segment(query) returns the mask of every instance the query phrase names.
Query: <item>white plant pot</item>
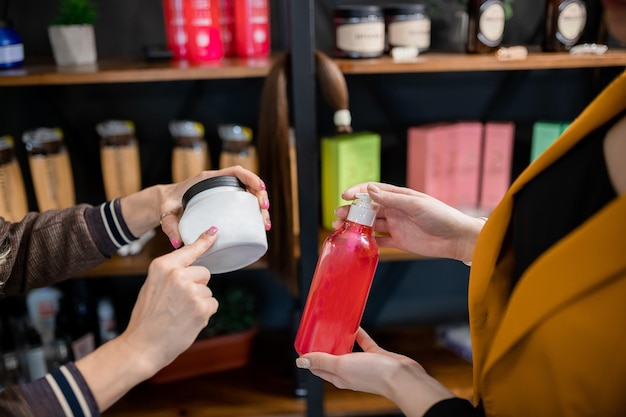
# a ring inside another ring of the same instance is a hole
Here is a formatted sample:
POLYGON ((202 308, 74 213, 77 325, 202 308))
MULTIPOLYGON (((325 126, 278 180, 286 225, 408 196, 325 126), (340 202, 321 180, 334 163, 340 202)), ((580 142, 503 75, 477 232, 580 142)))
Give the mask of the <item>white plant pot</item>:
POLYGON ((48 27, 48 32, 54 58, 58 66, 68 66, 90 64, 94 64, 97 60, 95 37, 93 25, 57 25, 48 27))

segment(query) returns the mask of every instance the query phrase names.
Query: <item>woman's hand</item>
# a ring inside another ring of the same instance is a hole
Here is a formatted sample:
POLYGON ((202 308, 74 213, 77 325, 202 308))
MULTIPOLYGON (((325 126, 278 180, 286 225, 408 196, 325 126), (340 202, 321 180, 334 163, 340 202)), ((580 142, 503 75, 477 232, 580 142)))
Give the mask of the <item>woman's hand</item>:
POLYGON ((454 394, 426 373, 422 366, 413 360, 405 356, 389 352, 379 347, 363 329, 359 327, 356 340, 364 352, 356 352, 338 356, 319 352, 307 353, 296 360, 296 365, 301 368, 308 369, 315 375, 333 384, 338 388, 370 393, 383 396, 394 402, 408 417, 421 416, 436 403, 444 399, 453 398, 454 394))
POLYGON ((202 329, 207 325, 210 317, 217 311, 218 303, 207 284, 211 275, 207 267, 191 265, 197 258, 215 243, 217 230, 213 227, 201 235, 194 243, 155 259, 150 264, 146 280, 140 291, 127 327, 121 335, 100 347, 95 351, 75 363, 87 382, 101 410, 106 409, 135 385, 150 377, 170 363, 193 343, 202 329))
MULTIPOLYGON (((363 183, 347 189, 342 196, 345 200, 354 200, 357 193, 367 192, 380 207, 374 226, 375 231, 379 234, 376 238, 379 246, 396 248, 425 256, 456 259, 466 261, 471 260, 478 235, 484 223, 484 219, 474 218, 426 194, 407 188, 381 183, 363 183)), ((340 218, 333 223, 333 227, 339 227, 347 216, 349 205, 336 208, 335 214, 340 218)))
POLYGON ((203 180, 217 176, 235 176, 246 186, 247 190, 257 197, 265 226, 266 230, 270 230, 271 222, 268 209, 270 205, 268 195, 265 184, 258 175, 240 166, 232 166, 225 169, 204 171, 193 177, 179 183, 149 187, 136 193, 122 198, 122 212, 125 220, 131 232, 136 236, 140 236, 160 223, 163 231, 167 235, 170 242, 174 248, 179 248, 183 242, 178 229, 179 220, 182 213, 182 198, 185 192, 193 185, 203 180))

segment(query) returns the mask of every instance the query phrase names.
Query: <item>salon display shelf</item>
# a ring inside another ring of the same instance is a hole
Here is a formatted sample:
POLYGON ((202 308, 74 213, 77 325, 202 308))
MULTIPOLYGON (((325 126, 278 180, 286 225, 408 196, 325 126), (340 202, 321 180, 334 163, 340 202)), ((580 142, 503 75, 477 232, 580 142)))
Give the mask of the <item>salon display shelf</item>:
POLYGON ((262 57, 258 58, 225 58, 219 61, 194 64, 182 61, 158 62, 151 62, 127 60, 99 60, 96 65, 92 65, 69 67, 58 67, 54 63, 28 64, 22 67, 12 69, 0 70, 0 87, 17 86, 60 85, 83 84, 130 83, 192 80, 201 79, 229 79, 259 77, 266 76, 271 65, 272 57, 262 57))
MULTIPOLYGON (((255 338, 251 360, 246 367, 164 384, 144 383, 136 387, 109 409, 103 413, 103 417, 165 417, 191 416, 250 417, 293 417, 306 415, 305 400, 294 395, 294 354, 291 350, 292 343, 288 332, 263 330, 255 338)), ((386 327, 367 330, 382 347, 408 356, 420 362, 426 370, 460 397, 472 398, 472 367, 470 363, 435 343, 433 328, 427 327, 386 327)), ((326 415, 332 417, 399 414, 397 407, 386 398, 371 394, 338 389, 326 382, 323 387, 325 398, 324 404, 326 415)))
POLYGON ((526 59, 512 60, 498 60, 494 54, 481 54, 441 53, 427 52, 412 60, 406 61, 395 61, 388 56, 372 59, 334 59, 344 74, 414 73, 425 72, 461 72, 484 71, 535 70, 612 67, 626 66, 626 49, 614 49, 600 55, 573 55, 566 52, 553 53, 537 52, 530 52, 526 59))

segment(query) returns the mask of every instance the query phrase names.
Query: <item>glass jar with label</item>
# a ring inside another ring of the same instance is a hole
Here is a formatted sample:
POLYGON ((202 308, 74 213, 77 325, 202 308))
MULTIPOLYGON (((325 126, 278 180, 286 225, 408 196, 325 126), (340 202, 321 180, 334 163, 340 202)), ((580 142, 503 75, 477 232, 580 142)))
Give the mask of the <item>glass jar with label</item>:
POLYGON ((126 120, 107 120, 96 125, 96 130, 101 139, 100 144, 102 171, 106 198, 112 199, 139 191, 141 187, 141 173, 139 151, 133 122, 126 120))
POLYGON ((222 143, 222 147, 220 155, 220 169, 232 166, 239 165, 255 173, 259 173, 257 152, 255 147, 252 143, 253 135, 250 127, 234 124, 225 124, 218 126, 218 133, 222 143))
POLYGON ((368 58, 379 57, 384 53, 385 47, 385 27, 383 11, 381 7, 372 5, 358 6, 344 6, 335 7, 334 14, 335 42, 335 56, 347 58, 368 58))
POLYGON ((470 0, 469 5, 468 39, 467 50, 470 53, 489 53, 494 52, 501 44, 503 39, 505 24, 505 14, 503 0, 470 0))
POLYGON ((36 198, 39 211, 68 208, 75 205, 75 190, 70 158, 63 140, 63 131, 59 128, 50 128, 42 127, 24 132, 22 139, 28 153, 28 160, 36 198))
POLYGON ((585 3, 579 0, 548 0, 546 3, 546 13, 544 43, 544 51, 553 52, 567 51, 578 42, 584 30, 587 20, 587 11, 585 3))
POLYGON ((207 143, 204 139, 205 130, 203 125, 199 122, 188 120, 177 120, 169 122, 169 130, 174 141, 174 145, 172 153, 172 178, 174 182, 180 182, 196 175, 204 170, 210 169, 210 156, 207 143))
POLYGON ((25 186, 19 163, 15 157, 14 152, 14 142, 13 137, 7 135, 0 137, 0 212, 2 217, 9 221, 15 222, 20 220, 28 213, 28 204, 25 186))
POLYGON ((395 47, 416 47, 419 52, 423 52, 429 49, 431 40, 431 22, 426 10, 425 4, 399 4, 384 7, 384 11, 386 35, 386 51, 388 52, 395 47))

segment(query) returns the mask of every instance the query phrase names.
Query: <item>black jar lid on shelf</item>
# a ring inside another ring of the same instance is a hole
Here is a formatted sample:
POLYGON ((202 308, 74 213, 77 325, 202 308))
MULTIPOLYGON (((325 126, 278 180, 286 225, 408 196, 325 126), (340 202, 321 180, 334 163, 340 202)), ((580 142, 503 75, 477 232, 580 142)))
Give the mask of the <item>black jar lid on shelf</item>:
POLYGON ((334 12, 334 17, 337 18, 351 19, 358 18, 368 18, 372 17, 377 18, 382 17, 382 7, 375 5, 341 5, 335 7, 334 12))
POLYGON ((384 13, 390 15, 406 15, 424 13, 426 12, 426 8, 425 4, 419 3, 399 3, 397 4, 391 4, 383 6, 384 13))

